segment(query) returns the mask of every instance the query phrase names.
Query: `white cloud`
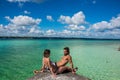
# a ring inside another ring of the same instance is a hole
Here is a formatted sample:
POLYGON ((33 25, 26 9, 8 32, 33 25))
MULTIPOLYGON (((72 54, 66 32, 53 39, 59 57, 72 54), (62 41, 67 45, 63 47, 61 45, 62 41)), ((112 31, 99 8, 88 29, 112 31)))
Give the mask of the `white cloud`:
POLYGON ((75 14, 71 17, 69 16, 65 16, 61 15, 58 20, 60 22, 64 24, 71 24, 78 25, 86 23, 85 20, 85 16, 81 10, 80 12, 79 12, 75 14))
POLYGON ((24 14, 30 14, 32 12, 30 12, 26 10, 25 9, 24 14))
POLYGON ((0 24, 0 28, 3 28, 3 24, 0 24))
POLYGON ((6 36, 10 36, 8 35, 13 36, 38 36, 43 35, 42 32, 42 30, 38 27, 40 23, 42 20, 38 18, 36 19, 33 18, 28 16, 18 15, 20 16, 15 16, 12 18, 8 17, 10 16, 5 16, 5 18, 10 22, 8 24, 4 26, 2 25, 0 25, 0 37, 1 35, 6 36))
POLYGON ((10 17, 6 16, 5 18, 9 20, 11 23, 12 24, 16 25, 17 26, 31 26, 38 25, 42 20, 38 18, 36 19, 33 18, 28 16, 18 15, 20 16, 14 16, 14 18, 12 20, 10 17))
POLYGON ((85 30, 86 29, 85 26, 81 25, 81 26, 71 24, 71 25, 66 26, 64 27, 70 30, 85 30))
POLYGON ((48 15, 47 14, 46 19, 50 21, 54 21, 55 20, 51 17, 53 16, 48 15))
POLYGON ((8 2, 13 3, 18 3, 18 6, 21 7, 25 4, 23 3, 30 2, 37 3, 41 3, 46 1, 48 0, 7 0, 8 2))
POLYGON ((71 24, 72 23, 71 20, 70 16, 64 16, 62 14, 58 20, 60 22, 64 24, 71 24))
POLYGON ((99 31, 112 30, 118 28, 120 29, 120 16, 116 17, 115 19, 115 17, 110 20, 109 22, 105 21, 103 21, 93 24, 90 28, 90 29, 95 31, 99 31))
POLYGON ((51 29, 50 29, 46 31, 45 35, 55 35, 56 34, 55 30, 51 29))
POLYGON ((52 37, 79 37, 96 38, 119 38, 120 40, 120 15, 119 15, 116 17, 114 17, 108 21, 102 21, 92 24, 86 24, 85 17, 83 20, 79 20, 75 19, 78 17, 75 17, 77 13, 72 16, 72 17, 68 16, 62 16, 62 20, 61 23, 63 23, 64 27, 61 31, 61 28, 58 32, 58 30, 51 29, 45 30, 41 30, 40 26, 39 28, 39 24, 40 24, 42 20, 40 18, 36 18, 36 19, 32 17, 20 15, 19 16, 15 16, 12 18, 8 16, 5 16, 5 17, 8 21, 9 23, 8 24, 4 26, 3 24, 0 24, 0 37, 1 35, 4 36, 4 35, 11 36, 40 36, 38 37, 42 36, 42 37, 44 36, 49 37, 47 36, 52 37), (76 21, 71 21, 74 20, 76 21), (74 16, 74 19, 73 17, 74 16))
POLYGON ((30 0, 6 0, 9 2, 28 2, 32 0, 30 0))
POLYGON ((71 31, 69 30, 63 30, 63 32, 61 33, 66 34, 71 34, 71 31))
POLYGON ((79 12, 73 15, 73 17, 71 19, 72 23, 77 25, 80 24, 84 24, 85 22, 85 16, 82 11, 79 12))
POLYGON ((117 18, 113 17, 110 21, 111 26, 114 28, 120 28, 120 16, 119 14, 117 18))
POLYGON ((88 28, 89 35, 92 37, 97 38, 119 38, 120 40, 120 16, 115 17, 117 18, 113 17, 111 20, 107 21, 103 21, 95 23, 88 28))
POLYGON ((83 20, 79 20, 80 17, 76 17, 81 14, 80 13, 80 12, 82 11, 79 12, 75 14, 71 17, 69 16, 65 16, 61 15, 59 19, 57 20, 63 24, 68 24, 64 27, 67 28, 60 33, 62 36, 80 37, 95 38, 120 38, 120 16, 118 15, 117 17, 113 17, 111 20, 107 21, 103 21, 95 23, 91 25, 92 24, 87 24, 88 28, 87 28, 83 25, 86 24, 85 17, 84 15, 81 19, 83 20), (67 29, 69 30, 66 30, 67 29))
POLYGON ((35 27, 31 27, 29 33, 40 33, 41 31, 35 27))
POLYGON ((11 20, 9 16, 5 16, 5 17, 9 22, 11 20))
POLYGON ((78 38, 84 37, 88 37, 88 33, 84 31, 73 31, 65 29, 62 31, 56 33, 61 37, 80 37, 78 38))
POLYGON ((83 12, 81 11, 77 12, 79 13, 75 13, 72 17, 68 16, 65 16, 61 15, 58 20, 60 22, 63 24, 66 24, 65 28, 70 30, 74 30, 72 31, 76 30, 80 30, 78 31, 83 30, 85 30, 86 29, 84 25, 88 22, 85 21, 85 16, 83 12))
POLYGON ((40 3, 45 1, 47 0, 6 0, 9 2, 19 2, 23 3, 28 2, 40 3))
POLYGON ((111 27, 110 23, 109 23, 105 21, 101 21, 103 22, 99 22, 92 25, 92 29, 94 29, 96 31, 102 31, 107 29, 111 27))
POLYGON ((69 36, 73 37, 71 36, 72 34, 70 30, 65 30, 67 29, 57 32, 57 35, 60 37, 71 37, 69 36))
POLYGON ((18 6, 21 7, 22 7, 25 2, 30 2, 32 0, 7 0, 7 1, 11 3, 15 2, 13 3, 18 3, 18 6))

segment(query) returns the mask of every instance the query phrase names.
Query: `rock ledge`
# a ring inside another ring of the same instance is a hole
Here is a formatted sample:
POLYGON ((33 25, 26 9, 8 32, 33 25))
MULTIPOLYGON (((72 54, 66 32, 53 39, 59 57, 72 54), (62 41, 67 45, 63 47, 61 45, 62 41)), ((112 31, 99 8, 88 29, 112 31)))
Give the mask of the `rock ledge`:
POLYGON ((45 73, 39 73, 32 77, 27 80, 91 80, 83 76, 81 76, 77 74, 73 74, 69 72, 70 73, 59 74, 55 77, 57 78, 53 78, 51 75, 51 73, 47 72, 43 72, 45 73))

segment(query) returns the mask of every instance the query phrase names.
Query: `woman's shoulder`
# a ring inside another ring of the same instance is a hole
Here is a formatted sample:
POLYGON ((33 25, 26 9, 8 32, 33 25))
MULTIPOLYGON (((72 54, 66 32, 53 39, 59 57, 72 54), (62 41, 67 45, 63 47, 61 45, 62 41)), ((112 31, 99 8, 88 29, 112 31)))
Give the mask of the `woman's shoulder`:
POLYGON ((50 58, 43 58, 44 61, 50 61, 50 58))

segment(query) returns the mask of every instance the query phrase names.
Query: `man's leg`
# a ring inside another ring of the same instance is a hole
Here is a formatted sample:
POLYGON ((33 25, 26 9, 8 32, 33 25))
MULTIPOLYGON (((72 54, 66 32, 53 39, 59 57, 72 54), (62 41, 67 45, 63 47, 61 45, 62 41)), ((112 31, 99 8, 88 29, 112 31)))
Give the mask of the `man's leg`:
POLYGON ((72 68, 66 66, 62 66, 61 68, 60 66, 57 72, 58 73, 62 73, 66 71, 68 72, 72 72, 72 68))
POLYGON ((71 73, 75 74, 78 68, 77 67, 73 69, 69 67, 65 66, 62 66, 61 68, 60 66, 57 72, 58 73, 62 73, 66 71, 67 72, 73 72, 71 73))

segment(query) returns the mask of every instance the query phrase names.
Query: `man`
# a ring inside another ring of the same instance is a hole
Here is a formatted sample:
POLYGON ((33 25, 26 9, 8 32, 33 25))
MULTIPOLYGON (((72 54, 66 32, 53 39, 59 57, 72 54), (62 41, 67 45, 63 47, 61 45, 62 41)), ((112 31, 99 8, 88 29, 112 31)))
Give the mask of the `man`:
POLYGON ((56 62, 57 70, 56 74, 57 73, 63 73, 64 71, 68 71, 73 73, 74 74, 76 72, 77 68, 74 68, 71 55, 70 56, 70 52, 69 47, 65 47, 64 50, 64 55, 60 61, 56 62), (67 67, 66 64, 69 63, 70 65, 70 67, 67 67))

